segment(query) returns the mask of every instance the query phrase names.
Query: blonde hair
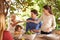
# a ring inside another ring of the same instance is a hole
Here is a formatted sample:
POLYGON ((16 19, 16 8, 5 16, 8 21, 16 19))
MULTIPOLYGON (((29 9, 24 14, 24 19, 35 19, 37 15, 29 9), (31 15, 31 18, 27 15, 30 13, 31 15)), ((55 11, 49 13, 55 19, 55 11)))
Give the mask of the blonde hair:
POLYGON ((3 40, 3 33, 5 29, 5 15, 2 13, 0 13, 0 40, 3 40))

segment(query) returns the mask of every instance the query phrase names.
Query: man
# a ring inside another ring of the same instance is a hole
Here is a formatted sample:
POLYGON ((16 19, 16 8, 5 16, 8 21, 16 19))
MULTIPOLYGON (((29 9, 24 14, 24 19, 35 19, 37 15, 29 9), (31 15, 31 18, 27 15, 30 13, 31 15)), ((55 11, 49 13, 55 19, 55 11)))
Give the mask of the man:
MULTIPOLYGON (((36 33, 40 31, 39 30, 42 24, 41 22, 38 24, 33 23, 31 22, 27 22, 26 25, 26 32, 31 31, 32 31, 36 33)), ((37 21, 38 20, 37 15, 38 17, 38 13, 37 10, 33 9, 32 11, 31 9, 31 18, 26 19, 29 20, 37 21)))
POLYGON ((11 14, 8 26, 7 30, 11 32, 13 34, 15 30, 15 26, 19 23, 21 22, 16 20, 16 15, 15 14, 11 14))

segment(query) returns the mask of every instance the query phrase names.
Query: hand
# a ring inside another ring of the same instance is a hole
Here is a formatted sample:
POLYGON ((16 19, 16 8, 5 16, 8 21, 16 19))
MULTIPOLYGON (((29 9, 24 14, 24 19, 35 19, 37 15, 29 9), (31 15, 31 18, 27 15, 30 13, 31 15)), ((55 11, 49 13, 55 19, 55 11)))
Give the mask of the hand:
POLYGON ((16 22, 19 23, 20 23, 20 21, 16 22))
POLYGON ((24 21, 18 21, 20 23, 24 21))
POLYGON ((18 23, 25 22, 27 21, 18 21, 18 23))
POLYGON ((50 30, 50 28, 47 28, 47 32, 51 31, 50 30))
POLYGON ((27 20, 27 22, 34 22, 31 20, 27 20))

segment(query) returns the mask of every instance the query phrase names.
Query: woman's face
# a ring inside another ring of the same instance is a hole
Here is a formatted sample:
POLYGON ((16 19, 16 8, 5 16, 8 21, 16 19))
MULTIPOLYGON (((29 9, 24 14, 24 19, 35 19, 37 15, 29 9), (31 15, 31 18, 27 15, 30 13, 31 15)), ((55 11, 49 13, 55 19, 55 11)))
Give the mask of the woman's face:
POLYGON ((34 18, 36 17, 36 13, 35 15, 32 11, 31 13, 31 17, 34 18))
POLYGON ((48 10, 44 9, 43 10, 44 14, 48 15, 49 14, 48 10))

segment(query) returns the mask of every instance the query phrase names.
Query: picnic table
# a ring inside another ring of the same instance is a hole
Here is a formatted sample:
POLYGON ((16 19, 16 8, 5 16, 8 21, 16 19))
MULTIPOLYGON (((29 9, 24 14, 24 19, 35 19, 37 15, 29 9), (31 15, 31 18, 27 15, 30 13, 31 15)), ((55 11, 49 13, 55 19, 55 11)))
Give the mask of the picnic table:
POLYGON ((34 40, 60 40, 60 35, 52 34, 48 34, 50 35, 37 35, 34 40))
POLYGON ((33 34, 29 35, 27 34, 23 34, 21 38, 18 40, 60 40, 60 35, 58 34, 53 33, 51 34, 46 35, 42 34, 33 34))

